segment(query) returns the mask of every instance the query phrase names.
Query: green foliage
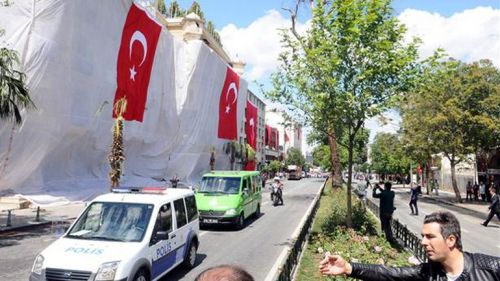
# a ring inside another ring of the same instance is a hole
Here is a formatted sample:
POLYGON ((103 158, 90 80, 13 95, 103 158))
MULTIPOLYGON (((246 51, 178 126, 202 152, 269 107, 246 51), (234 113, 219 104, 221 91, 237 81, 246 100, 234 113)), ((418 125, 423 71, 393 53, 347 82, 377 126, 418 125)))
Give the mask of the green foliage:
MULTIPOLYGON (((327 147, 328 141, 326 135, 320 131, 316 131, 313 135, 308 136, 308 141, 311 143, 318 143, 323 144, 316 147, 313 151, 313 160, 315 156, 314 151, 318 152, 317 153, 317 157, 315 165, 320 166, 326 170, 330 170, 332 163, 331 164, 330 149, 328 145, 327 147)), ((355 137, 353 144, 353 164, 361 165, 367 161, 367 146, 369 139, 369 129, 361 128, 359 132, 355 137)), ((340 162, 342 167, 347 167, 349 163, 348 162, 348 148, 341 146, 339 150, 340 162)), ((345 139, 341 141, 345 143, 349 141, 345 139)), ((344 138, 348 138, 345 135, 344 138)))
MULTIPOLYGON (((29 95, 29 91, 25 83, 25 74, 22 72, 16 69, 20 63, 18 55, 16 51, 3 47, 0 50, 0 119, 14 120, 16 124, 21 124, 22 120, 21 111, 24 108, 35 108, 35 106, 29 95)), ((4 35, 4 30, 0 28, 0 37, 4 35)))
MULTIPOLYGON (((349 261, 356 258, 359 262, 372 263, 379 263, 382 259, 388 266, 409 266, 407 261, 410 254, 400 249, 395 249, 387 242, 383 236, 376 235, 377 223, 375 217, 368 212, 362 212, 358 204, 354 209, 353 220, 353 224, 356 225, 354 229, 346 229, 345 224, 346 202, 344 193, 335 189, 325 188, 320 200, 320 206, 316 214, 310 241, 304 250, 298 271, 297 280, 311 281, 318 280, 354 280, 351 278, 339 276, 337 277, 330 277, 322 276, 318 269, 319 262, 323 257, 322 253, 318 253, 318 249, 320 248, 333 254, 339 254, 344 258, 349 261), (375 247, 380 247, 380 252, 375 251, 375 247), (336 221, 340 224, 337 225, 332 221, 336 221), (344 207, 336 207, 340 205, 344 207)), ((357 198, 353 198, 357 203, 357 198)))
POLYGON ((295 148, 291 147, 293 148, 289 148, 287 152, 287 157, 285 160, 285 164, 288 165, 296 165, 302 167, 304 166, 305 162, 305 157, 304 157, 299 149, 295 148))
POLYGON ((281 170, 282 166, 281 162, 277 161, 278 160, 274 160, 269 163, 270 164, 265 165, 262 169, 263 172, 270 172, 275 173, 281 170))
MULTIPOLYGON (((410 88, 415 74, 415 60, 417 56, 417 42, 404 43, 405 27, 398 22, 392 11, 390 0, 346 0, 330 1, 318 0, 312 12, 311 28, 302 36, 294 28, 294 21, 291 32, 283 29, 282 36, 283 48, 279 58, 280 64, 279 71, 272 75, 273 90, 267 93, 267 97, 287 105, 306 122, 310 123, 314 130, 321 130, 326 135, 348 150, 348 170, 352 171, 353 160, 350 156, 356 148, 355 140, 366 119, 378 115, 392 106, 399 95, 410 88)), ((331 151, 335 158, 338 151, 331 151)))
POLYGON ((159 11, 162 15, 166 15, 167 13, 167 12, 164 0, 157 0, 157 7, 158 13, 159 11))
POLYGON ((192 13, 194 13, 200 17, 200 19, 205 20, 204 13, 202 11, 201 7, 197 1, 193 1, 192 5, 190 7, 187 11, 187 14, 192 13))
POLYGON ((332 163, 331 164, 330 149, 328 145, 318 145, 320 146, 316 146, 313 150, 313 164, 320 167, 325 171, 330 171, 332 163))
POLYGON ((169 8, 166 14, 167 17, 175 18, 176 17, 183 17, 186 15, 186 11, 182 9, 176 0, 175 0, 170 3, 169 8))
POLYGON ((395 173, 403 174, 407 172, 410 166, 411 161, 406 152, 398 136, 399 135, 388 133, 378 133, 375 138, 371 146, 371 169, 377 173, 382 174, 397 174, 395 173))
POLYGON ((418 87, 407 95, 402 107, 404 140, 408 147, 417 155, 426 155, 427 160, 431 154, 441 153, 450 160, 452 172, 452 182, 458 200, 460 195, 453 173, 456 164, 468 160, 468 155, 477 152, 482 149, 487 150, 500 146, 500 72, 489 60, 483 60, 469 64, 451 59, 443 60, 443 54, 438 51, 435 55, 424 62, 422 66, 418 87))
MULTIPOLYGON (((331 207, 329 216, 324 219, 321 226, 322 232, 327 233, 335 233, 338 229, 339 226, 347 226, 346 222, 347 204, 345 193, 345 189, 335 189, 331 191, 335 203, 331 207)), ((372 215, 365 210, 357 198, 353 197, 351 198, 360 204, 354 205, 352 219, 352 229, 362 235, 377 235, 376 225, 376 221, 372 215)))

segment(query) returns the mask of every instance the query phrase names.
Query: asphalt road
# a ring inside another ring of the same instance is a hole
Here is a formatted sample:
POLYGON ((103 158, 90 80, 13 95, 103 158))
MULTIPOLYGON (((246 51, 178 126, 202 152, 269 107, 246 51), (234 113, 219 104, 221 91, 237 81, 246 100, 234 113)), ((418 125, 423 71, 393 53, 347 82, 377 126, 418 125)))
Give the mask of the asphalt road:
MULTIPOLYGON (((290 239, 323 183, 323 179, 303 179, 299 181, 285 181, 284 205, 273 207, 270 203, 268 190, 264 191, 260 217, 255 219, 249 219, 245 228, 238 231, 226 226, 212 228, 201 231, 200 244, 197 259, 197 266, 189 272, 180 268, 174 270, 161 279, 164 281, 193 280, 198 273, 209 267, 221 264, 236 264, 245 268, 254 276, 255 280, 264 280, 271 270, 285 247, 290 243, 290 239)), ((0 237, 0 280, 27 280, 35 257, 40 252, 57 238, 56 231, 50 227, 42 227, 23 231, 7 233, 0 237)))
MULTIPOLYGON (((413 232, 420 235, 423 221, 426 215, 438 210, 447 210, 453 213, 459 219, 461 226, 462 238, 462 242, 464 250, 470 252, 475 252, 487 254, 495 256, 500 256, 500 226, 493 222, 498 219, 494 217, 487 228, 480 225, 486 217, 482 219, 469 215, 465 209, 445 204, 430 200, 418 200, 419 216, 410 215, 411 211, 409 205, 409 192, 405 190, 395 189, 396 194, 395 203, 396 210, 394 215, 400 222, 404 224, 413 232)), ((372 189, 368 189, 368 194, 371 198, 372 189)), ((379 199, 371 199, 378 205, 379 199)))

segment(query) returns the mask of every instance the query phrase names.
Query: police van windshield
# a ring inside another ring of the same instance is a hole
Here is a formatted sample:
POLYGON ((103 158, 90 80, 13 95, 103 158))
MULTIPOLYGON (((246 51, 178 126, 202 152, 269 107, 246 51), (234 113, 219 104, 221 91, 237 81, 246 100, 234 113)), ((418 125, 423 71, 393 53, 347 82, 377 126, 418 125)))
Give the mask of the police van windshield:
POLYGON ((150 204, 138 204, 110 202, 94 202, 89 206, 74 225, 66 237, 82 239, 136 242, 142 241, 154 206, 150 204))
POLYGON ((202 179, 201 186, 198 192, 205 193, 215 193, 234 194, 238 194, 240 185, 240 178, 234 177, 203 177, 202 179))

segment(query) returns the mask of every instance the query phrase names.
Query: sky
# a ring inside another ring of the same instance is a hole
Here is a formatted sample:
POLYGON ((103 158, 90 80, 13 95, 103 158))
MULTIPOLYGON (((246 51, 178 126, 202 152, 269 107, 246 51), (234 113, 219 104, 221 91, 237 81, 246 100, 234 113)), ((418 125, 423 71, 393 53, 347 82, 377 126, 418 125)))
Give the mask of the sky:
MULTIPOLYGON (((500 0, 393 0, 394 15, 407 26, 407 37, 419 36, 423 41, 418 52, 422 59, 432 54, 436 48, 444 48, 449 55, 466 62, 470 62, 485 58, 492 60, 496 66, 500 68, 500 0)), ((257 83, 267 85, 269 75, 275 71, 278 64, 277 58, 280 51, 279 35, 276 29, 290 26, 289 12, 285 9, 294 7, 295 1, 291 0, 198 0, 206 19, 212 21, 220 35, 225 50, 233 58, 237 58, 247 63, 243 77, 248 81, 250 90, 255 93, 259 93, 257 83)), ((395 132, 399 127, 400 116, 394 111, 387 111, 386 116, 391 121, 383 126, 378 123, 376 118, 367 121, 366 127, 371 130, 370 141, 377 132, 395 132)), ((303 6, 299 13, 298 30, 305 29, 307 20, 311 17, 307 7, 303 6)), ((177 0, 181 7, 188 8, 193 0, 177 0)), ((171 1, 166 0, 167 7, 171 1)))

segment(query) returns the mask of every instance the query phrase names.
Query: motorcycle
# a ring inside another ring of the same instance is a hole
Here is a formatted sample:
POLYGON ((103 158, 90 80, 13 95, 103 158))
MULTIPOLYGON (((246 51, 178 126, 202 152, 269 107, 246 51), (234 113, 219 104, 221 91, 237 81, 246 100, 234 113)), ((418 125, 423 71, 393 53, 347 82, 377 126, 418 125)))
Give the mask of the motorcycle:
POLYGON ((273 201, 273 206, 276 206, 281 203, 282 206, 283 204, 282 189, 278 187, 278 185, 279 184, 273 183, 270 188, 271 190, 271 195, 270 193, 271 199, 272 203, 273 201))

